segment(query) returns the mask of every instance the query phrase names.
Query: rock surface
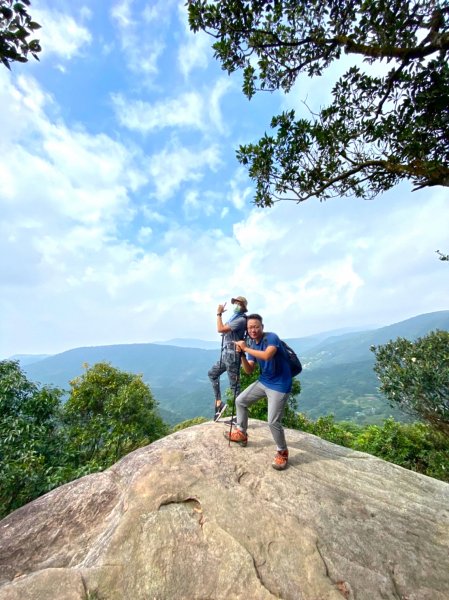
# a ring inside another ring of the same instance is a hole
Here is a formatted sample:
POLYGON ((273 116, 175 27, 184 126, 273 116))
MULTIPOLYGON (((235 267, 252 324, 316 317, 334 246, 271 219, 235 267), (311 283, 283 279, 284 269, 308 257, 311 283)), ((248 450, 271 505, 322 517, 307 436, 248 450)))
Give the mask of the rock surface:
POLYGON ((270 467, 275 448, 266 423, 250 421, 248 448, 229 446, 222 434, 228 426, 211 422, 178 432, 132 453, 103 473, 91 475, 59 488, 19 509, 0 522, 0 600, 266 600, 270 599, 297 600, 449 600, 449 485, 414 473, 362 453, 355 452, 298 431, 286 430, 290 453, 290 467, 282 473, 270 467))

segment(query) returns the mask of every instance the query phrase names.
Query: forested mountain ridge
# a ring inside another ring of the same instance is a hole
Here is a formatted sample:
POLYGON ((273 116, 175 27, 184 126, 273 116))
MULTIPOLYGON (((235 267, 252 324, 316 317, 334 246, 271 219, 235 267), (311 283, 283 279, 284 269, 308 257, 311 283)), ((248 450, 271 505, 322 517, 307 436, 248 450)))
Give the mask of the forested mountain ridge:
POLYGON ((326 414, 334 414, 337 420, 351 420, 360 424, 377 423, 391 415, 398 420, 409 419, 398 408, 390 406, 386 400, 377 390, 378 381, 373 369, 375 358, 370 349, 372 345, 382 345, 401 336, 412 341, 435 330, 449 330, 449 311, 438 311, 417 316, 394 324, 370 331, 350 333, 329 337, 315 344, 310 345, 310 339, 305 338, 306 345, 299 339, 293 339, 288 342, 299 352, 305 368, 300 378, 302 387, 300 399, 300 410, 313 419, 326 414))
POLYGON ((414 340, 425 335, 431 331, 438 329, 443 330, 449 330, 449 310, 420 315, 395 324, 368 331, 356 332, 335 336, 328 337, 313 345, 313 338, 292 339, 288 341, 307 361, 307 368, 309 369, 367 360, 374 362, 373 354, 370 350, 371 345, 381 345, 399 337, 403 337, 410 340, 414 340))
POLYGON ((75 348, 24 367, 29 378, 37 382, 55 385, 64 389, 69 389, 69 381, 82 373, 84 364, 92 365, 99 362, 107 362, 122 370, 143 375, 143 379, 150 387, 159 404, 162 417, 171 424, 205 413, 207 379, 207 372, 211 365, 217 358, 217 351, 141 343, 75 348))
MULTIPOLYGON (((449 310, 420 315, 392 325, 368 331, 345 333, 338 335, 319 334, 302 338, 285 338, 298 353, 304 365, 304 370, 300 377, 302 389, 299 399, 299 409, 312 418, 333 412, 338 420, 347 419, 362 423, 380 421, 391 414, 398 418, 399 414, 391 409, 386 401, 377 391, 377 380, 373 371, 374 357, 369 346, 382 344, 398 337, 414 340, 436 329, 449 330, 449 310)), ((83 364, 92 365, 103 360, 123 370, 142 374, 160 405, 161 415, 171 424, 200 415, 211 418, 213 401, 207 373, 212 364, 219 358, 219 346, 212 350, 150 343, 146 344, 125 344, 77 348, 23 366, 29 378, 36 382, 50 384, 69 389, 69 381, 83 372, 83 364)), ((228 387, 227 378, 222 377, 223 387, 228 387)))

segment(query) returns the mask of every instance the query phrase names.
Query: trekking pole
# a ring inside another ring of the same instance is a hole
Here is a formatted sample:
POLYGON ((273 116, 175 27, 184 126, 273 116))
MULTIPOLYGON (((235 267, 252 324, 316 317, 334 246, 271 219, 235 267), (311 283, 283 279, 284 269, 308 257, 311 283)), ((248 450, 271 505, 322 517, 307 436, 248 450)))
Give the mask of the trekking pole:
POLYGON ((221 371, 222 362, 222 359, 224 343, 224 334, 222 334, 221 347, 220 354, 220 358, 219 367, 221 371))
POLYGON ((240 376, 241 364, 242 352, 239 352, 238 369, 238 373, 234 388, 234 399, 233 403, 231 419, 230 424, 230 428, 228 442, 228 444, 229 448, 231 444, 231 440, 230 438, 232 431, 234 415, 235 408, 236 402, 236 395, 238 384, 239 386, 240 376))
MULTIPOLYGON (((220 355, 219 368, 219 372, 221 371, 222 365, 222 360, 224 344, 224 334, 222 334, 221 345, 220 355)), ((214 399, 214 410, 216 410, 216 404, 214 399)), ((219 374, 218 379, 220 379, 220 375, 219 374)))

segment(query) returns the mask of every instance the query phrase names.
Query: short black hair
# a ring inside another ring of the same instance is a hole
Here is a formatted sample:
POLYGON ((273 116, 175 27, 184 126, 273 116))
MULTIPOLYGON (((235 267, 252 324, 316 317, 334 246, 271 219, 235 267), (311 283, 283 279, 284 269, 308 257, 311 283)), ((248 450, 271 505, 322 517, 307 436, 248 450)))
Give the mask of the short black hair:
POLYGON ((263 324, 263 320, 261 316, 259 314, 255 313, 252 314, 248 315, 247 316, 247 320, 252 319, 258 320, 261 324, 263 324))

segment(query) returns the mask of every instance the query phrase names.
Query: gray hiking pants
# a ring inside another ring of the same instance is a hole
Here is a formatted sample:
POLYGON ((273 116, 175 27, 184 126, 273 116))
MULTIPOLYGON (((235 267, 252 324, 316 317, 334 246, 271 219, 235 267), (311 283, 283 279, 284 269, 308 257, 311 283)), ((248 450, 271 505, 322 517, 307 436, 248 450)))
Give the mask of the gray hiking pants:
POLYGON ((216 401, 221 399, 220 382, 220 376, 226 371, 229 379, 229 383, 232 391, 237 396, 240 391, 240 379, 239 375, 240 363, 239 355, 234 351, 228 351, 225 349, 222 354, 221 361, 217 361, 217 363, 211 367, 208 373, 208 376, 211 382, 213 388, 215 399, 216 401))
POLYGON ((278 450, 286 450, 287 446, 285 438, 284 429, 281 422, 285 406, 290 393, 284 393, 270 389, 259 381, 256 381, 245 389, 236 399, 237 427, 245 433, 246 433, 248 425, 248 408, 257 401, 264 397, 268 398, 268 422, 270 430, 278 450))

